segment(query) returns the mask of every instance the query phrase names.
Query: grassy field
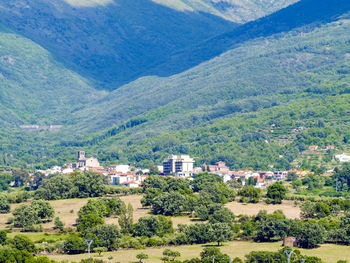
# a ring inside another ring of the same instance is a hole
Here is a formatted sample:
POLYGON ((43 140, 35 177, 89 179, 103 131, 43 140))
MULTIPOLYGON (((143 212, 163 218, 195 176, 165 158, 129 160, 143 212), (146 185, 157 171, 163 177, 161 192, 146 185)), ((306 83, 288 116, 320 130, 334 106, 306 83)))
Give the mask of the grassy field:
MULTIPOLYGON (((245 204, 237 202, 231 202, 225 205, 232 210, 235 215, 243 214, 252 216, 257 214, 261 210, 267 210, 269 214, 281 209, 288 218, 299 218, 300 212, 299 207, 294 206, 293 201, 283 201, 282 205, 268 205, 264 203, 252 204, 245 204)), ((67 199, 65 200, 59 200, 49 201, 55 210, 55 217, 58 216, 65 224, 65 228, 74 228, 76 221, 78 217, 77 213, 82 206, 87 203, 88 199, 67 199)), ((134 211, 134 222, 137 222, 140 217, 150 215, 150 208, 143 208, 140 201, 143 195, 131 195, 129 196, 124 196, 120 197, 128 206, 129 202, 133 207, 134 211)), ((177 217, 172 217, 174 227, 176 228, 178 224, 187 224, 196 223, 187 216, 181 216, 177 217)), ((5 229, 9 227, 6 223, 13 214, 10 213, 4 214, 0 217, 0 229, 5 229)), ((113 216, 105 219, 105 222, 109 224, 118 224, 118 218, 113 216)), ((54 225, 53 221, 48 223, 43 224, 43 228, 47 231, 51 232, 54 225)), ((11 211, 12 211, 21 204, 11 204, 11 211)))
POLYGON ((230 209, 235 215, 239 215, 242 214, 251 216, 255 215, 261 210, 267 210, 268 213, 272 213, 277 210, 282 210, 286 217, 292 219, 299 218, 300 216, 300 208, 294 205, 293 201, 286 200, 281 203, 283 204, 274 205, 270 205, 261 202, 257 204, 247 204, 236 202, 231 202, 227 204, 226 203, 226 207, 230 209))
MULTIPOLYGON (((282 248, 281 242, 271 243, 258 243, 242 241, 227 242, 221 247, 221 251, 228 254, 231 258, 238 257, 242 258, 251 251, 261 250, 276 251, 282 248)), ((136 255, 142 252, 149 255, 149 259, 144 262, 160 262, 163 250, 168 247, 163 247, 161 248, 149 248, 141 250, 121 250, 114 252, 110 252, 104 253, 100 259, 106 260, 106 262, 118 262, 123 263, 132 262, 136 262, 136 255), (114 257, 110 261, 108 257, 114 257)), ((326 263, 336 263, 339 259, 350 260, 350 248, 345 246, 326 244, 316 249, 310 250, 301 249, 302 254, 321 257, 326 263)), ((181 260, 189 259, 194 257, 198 257, 205 245, 193 245, 191 246, 185 246, 171 247, 171 249, 181 252, 181 260)), ((65 260, 69 262, 78 261, 82 259, 87 258, 87 254, 82 254, 80 255, 56 255, 48 256, 52 259, 59 260, 65 260)), ((92 254, 93 257, 97 257, 97 254, 92 254)))

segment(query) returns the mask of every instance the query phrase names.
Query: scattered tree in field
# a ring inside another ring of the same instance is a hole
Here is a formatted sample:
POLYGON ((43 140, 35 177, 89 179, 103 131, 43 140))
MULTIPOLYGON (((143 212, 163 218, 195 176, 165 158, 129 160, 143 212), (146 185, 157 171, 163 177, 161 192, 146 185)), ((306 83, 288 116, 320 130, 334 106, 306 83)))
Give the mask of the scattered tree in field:
POLYGON ((214 223, 216 224, 212 224, 213 233, 212 240, 218 243, 218 246, 224 242, 227 241, 231 240, 233 237, 233 233, 234 235, 232 228, 229 224, 223 223, 214 223))
POLYGON ((144 253, 140 253, 136 255, 136 257, 139 261, 139 263, 143 263, 143 260, 148 259, 148 255, 144 253))
POLYGON ((72 235, 68 237, 67 237, 64 243, 63 250, 71 254, 77 254, 82 253, 87 249, 87 245, 86 244, 82 238, 76 235, 72 235))
POLYGON ((131 232, 132 231, 133 221, 133 208, 131 204, 129 202, 127 210, 120 215, 118 219, 119 226, 121 227, 122 233, 126 234, 131 232))
POLYGON ((239 194, 241 197, 240 201, 246 203, 255 203, 259 202, 261 195, 261 189, 256 188, 252 186, 246 186, 238 192, 238 196, 239 194))
POLYGON ((0 198, 0 213, 9 213, 10 211, 10 205, 6 197, 2 196, 0 198))
POLYGON ((163 251, 163 255, 162 260, 165 261, 174 261, 176 257, 180 257, 181 256, 180 252, 171 250, 172 249, 166 249, 163 251))
POLYGON ((52 219, 54 215, 54 209, 51 204, 47 201, 41 200, 33 200, 31 204, 31 206, 37 213, 38 217, 42 220, 46 220, 48 221, 52 219))
POLYGON ((285 198, 286 193, 286 189, 282 184, 278 183, 273 183, 275 184, 270 185, 267 190, 267 202, 270 203, 277 204, 281 204, 283 199, 285 198))
POLYGON ((61 221, 59 217, 56 217, 54 221, 54 228, 56 229, 60 229, 58 230, 63 231, 65 225, 64 222, 61 221))
POLYGON ((96 254, 97 252, 100 257, 103 252, 107 252, 109 250, 105 247, 97 247, 93 248, 93 250, 96 254))

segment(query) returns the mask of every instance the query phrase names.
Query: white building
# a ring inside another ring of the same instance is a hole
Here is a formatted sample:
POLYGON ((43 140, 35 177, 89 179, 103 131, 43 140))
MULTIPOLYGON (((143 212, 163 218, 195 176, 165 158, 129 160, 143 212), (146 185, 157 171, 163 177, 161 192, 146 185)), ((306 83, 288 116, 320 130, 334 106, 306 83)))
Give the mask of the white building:
POLYGON ((112 165, 108 167, 109 172, 110 171, 122 173, 128 173, 130 169, 130 166, 128 165, 112 165))
POLYGON ((171 155, 166 159, 164 160, 163 165, 163 170, 164 174, 174 174, 177 176, 192 176, 193 172, 193 170, 194 160, 188 155, 171 155))
POLYGON ((339 161, 340 162, 350 162, 350 155, 347 155, 343 153, 344 154, 335 155, 335 159, 339 161))

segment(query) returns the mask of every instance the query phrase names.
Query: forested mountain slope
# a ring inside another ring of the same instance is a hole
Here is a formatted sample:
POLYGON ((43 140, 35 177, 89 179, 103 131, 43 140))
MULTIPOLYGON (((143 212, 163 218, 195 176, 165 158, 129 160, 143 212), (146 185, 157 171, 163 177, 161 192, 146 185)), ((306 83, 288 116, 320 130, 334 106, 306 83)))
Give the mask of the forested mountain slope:
POLYGON ((102 97, 103 92, 97 91, 90 86, 87 80, 75 73, 69 70, 55 60, 49 52, 35 43, 0 24, 0 127, 5 127, 10 128, 17 127, 22 124, 65 124, 69 121, 67 114, 98 98, 102 97))
POLYGON ((114 89, 120 85, 135 79, 143 75, 145 71, 164 61, 173 53, 225 32, 234 28, 235 24, 220 17, 208 13, 188 12, 183 12, 160 5, 149 0, 92 1, 94 5, 87 5, 89 1, 37 0, 3 0, 0 4, 0 21, 49 50, 53 56, 67 67, 94 81, 96 87, 114 89))
POLYGON ((290 31, 299 27, 308 26, 312 28, 318 25, 331 22, 341 15, 350 11, 350 1, 346 0, 302 0, 296 3, 274 13, 270 15, 237 27, 232 31, 203 42, 196 46, 184 51, 178 52, 162 64, 156 69, 151 70, 159 76, 167 76, 184 71, 212 58, 216 57, 224 52, 233 48, 238 44, 253 39, 260 37, 267 37, 276 34, 290 31))
MULTIPOLYGON (((153 163, 158 164, 168 153, 188 153, 197 157, 198 162, 223 160, 236 169, 246 168, 261 169, 287 169, 293 167, 292 164, 309 145, 317 144, 321 147, 334 144, 340 151, 350 150, 349 117, 348 110, 350 103, 349 93, 350 87, 350 15, 344 15, 336 21, 314 28, 299 28, 294 31, 269 37, 249 41, 226 53, 191 70, 169 78, 148 77, 137 81, 121 88, 109 95, 109 99, 100 100, 95 106, 75 113, 75 125, 68 127, 60 133, 44 134, 24 134, 26 144, 19 146, 16 151, 9 148, 5 151, 27 162, 42 163, 64 163, 67 158, 73 160, 78 149, 84 149, 98 156, 104 163, 114 162, 129 163, 146 167, 153 163), (114 127, 101 132, 98 127, 108 127, 114 123, 120 123, 114 127), (38 135, 46 146, 44 149, 35 139, 38 135), (87 136, 87 131, 100 131, 87 136), (40 158, 44 154, 48 158, 44 160, 40 158), (20 149, 31 149, 31 153, 20 149), (136 91, 133 95, 130 90, 136 91)), ((320 163, 330 162, 333 152, 319 160, 320 163)), ((308 169, 307 163, 297 163, 308 169)), ((7 158, 8 162, 15 159, 7 158)))

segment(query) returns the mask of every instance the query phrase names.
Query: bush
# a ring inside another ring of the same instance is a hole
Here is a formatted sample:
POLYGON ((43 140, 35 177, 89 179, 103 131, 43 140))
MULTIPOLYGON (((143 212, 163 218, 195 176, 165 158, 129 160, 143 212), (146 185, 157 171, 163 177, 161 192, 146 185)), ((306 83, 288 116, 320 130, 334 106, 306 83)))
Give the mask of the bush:
POLYGON ((68 253, 73 254, 77 254, 82 253, 87 249, 87 245, 81 237, 74 235, 70 235, 72 236, 67 237, 65 241, 64 242, 63 250, 68 253))
POLYGON ((10 205, 6 197, 2 196, 0 198, 0 213, 9 213, 10 211, 10 205))

